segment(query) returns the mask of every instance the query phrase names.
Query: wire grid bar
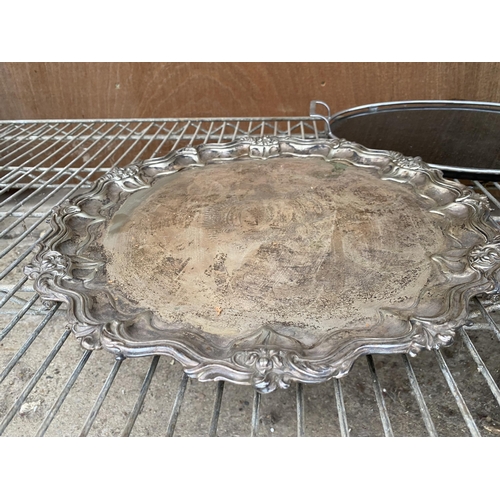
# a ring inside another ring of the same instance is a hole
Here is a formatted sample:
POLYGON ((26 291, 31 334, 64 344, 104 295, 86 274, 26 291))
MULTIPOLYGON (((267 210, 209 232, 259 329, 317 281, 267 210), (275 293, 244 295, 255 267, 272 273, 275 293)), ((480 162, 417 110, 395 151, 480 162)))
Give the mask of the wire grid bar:
POLYGON ((251 437, 256 437, 258 434, 259 425, 259 421, 260 405, 261 395, 258 391, 254 391, 254 395, 252 412, 251 429, 251 437))
POLYGON ((63 390, 56 401, 52 406, 46 415, 43 422, 37 432, 36 437, 41 437, 45 435, 45 433, 62 405, 67 396, 87 362, 93 351, 84 351, 80 360, 67 382, 63 390))
POLYGON ((342 437, 349 437, 349 429, 345 407, 342 389, 341 382, 338 378, 333 380, 335 391, 335 396, 336 402, 339 421, 340 431, 342 437))
POLYGON ((383 394, 383 390, 380 384, 375 366, 372 355, 367 355, 366 358, 372 379, 373 386, 380 415, 384 431, 385 437, 392 437, 394 436, 388 412, 386 407, 384 398, 383 394))
POLYGON ((464 341, 465 346, 466 346, 477 365, 477 370, 482 374, 486 381, 494 397, 500 406, 500 390, 493 377, 483 361, 471 340, 464 328, 460 328, 460 333, 464 341))
POLYGON ((183 373, 176 396, 168 424, 166 435, 168 437, 172 437, 174 434, 177 421, 184 396, 186 390, 188 379, 187 374, 183 373))
POLYGON ((452 392, 460 411, 472 436, 476 437, 480 437, 481 435, 477 426, 466 403, 450 370, 441 352, 439 351, 435 351, 436 356, 439 365, 451 391, 452 392))
POLYGON ((80 437, 86 437, 90 431, 93 424, 109 391, 120 368, 123 360, 121 359, 117 359, 114 364, 100 392, 98 397, 95 402, 93 407, 87 418, 83 427, 80 433, 80 437))
POLYGON ((304 406, 305 408, 304 395, 304 387, 302 383, 298 383, 296 386, 296 394, 297 416, 297 437, 305 437, 305 413, 304 406))
POLYGON ((224 388, 224 381, 218 381, 216 387, 216 391, 214 404, 210 426, 209 432, 209 436, 213 437, 217 436, 217 430, 220 413, 222 401, 223 392, 224 388))
MULTIPOLYGON (((307 138, 317 137, 317 130, 314 121, 297 118, 272 118, 261 120, 245 118, 226 119, 152 120, 105 120, 33 122, 3 122, 0 126, 0 139, 5 146, 0 145, 0 194, 3 190, 28 186, 36 188, 56 185, 47 182, 47 175, 57 171, 62 162, 69 158, 73 161, 82 158, 84 162, 88 162, 88 157, 96 145, 108 142, 110 147, 122 140, 134 145, 120 161, 112 157, 112 164, 121 166, 133 162, 137 157, 150 158, 154 156, 162 156, 172 149, 201 143, 230 141, 243 135, 295 135, 307 138), (111 130, 118 130, 118 134, 111 135, 111 130), (35 125, 39 126, 33 131, 35 125)), ((91 168, 99 160, 97 156, 85 169, 91 168)), ((96 173, 102 173, 109 167, 105 165, 96 173)), ((70 182, 77 183, 82 179, 77 177, 70 182)), ((85 187, 91 184, 92 179, 83 183, 85 187)))
POLYGON ((70 329, 66 329, 62 335, 38 369, 25 387, 0 424, 0 435, 2 435, 9 424, 16 414, 20 409, 22 405, 42 376, 54 358, 59 352, 64 343, 67 339, 70 333, 70 329))
MULTIPOLYGON (((163 156, 174 149, 199 144, 230 141, 246 135, 291 135, 303 138, 316 138, 324 134, 322 125, 306 117, 276 118, 206 118, 150 120, 64 120, 0 122, 0 254, 2 261, 0 268, 0 318, 5 318, 0 335, 0 342, 21 338, 16 352, 2 369, 1 391, 5 390, 7 380, 59 316, 58 306, 48 309, 38 302, 39 298, 20 271, 29 261, 34 249, 44 236, 42 223, 50 214, 53 207, 88 187, 113 165, 124 166, 137 160, 163 156), (22 324, 27 318, 39 316, 43 319, 28 334, 22 324)), ((490 390, 495 403, 500 407, 500 393, 494 368, 489 369, 468 333, 483 329, 500 337, 500 331, 493 316, 500 308, 499 303, 475 300, 474 323, 461 331, 460 335, 468 354, 490 390)), ((0 434, 4 433, 15 419, 44 374, 48 370, 71 333, 65 329, 4 415, 0 413, 0 434)), ((44 436, 68 401, 91 363, 91 353, 84 350, 72 369, 66 382, 44 415, 35 435, 44 436)), ((391 436, 395 434, 391 421, 391 408, 387 406, 383 381, 385 366, 377 366, 383 357, 367 356, 368 371, 375 398, 373 410, 379 413, 384 435, 391 436)), ((188 376, 183 372, 178 380, 170 384, 176 387, 172 401, 166 403, 168 415, 158 435, 174 436, 181 416, 191 410, 185 398, 192 391, 188 376)), ((160 359, 155 355, 144 374, 131 411, 120 432, 122 436, 131 435, 137 425, 139 413, 148 405, 148 394, 161 375, 156 375, 160 359)), ((403 355, 400 362, 408 377, 408 383, 428 436, 438 436, 434 419, 423 389, 409 357, 403 355)), ((478 437, 481 433, 459 385, 441 353, 436 352, 436 365, 441 372, 470 434, 478 437)), ((80 427, 80 436, 87 436, 98 419, 104 403, 119 379, 124 360, 117 358, 80 427)), ((347 436, 352 434, 348 423, 353 416, 349 404, 352 394, 347 377, 346 381, 332 380, 335 410, 331 413, 338 418, 336 435, 347 436)), ((257 436, 265 434, 263 410, 274 396, 253 392, 247 435, 257 436)), ((295 384, 296 435, 303 436, 315 430, 307 425, 309 386, 295 384)), ((224 382, 216 382, 212 409, 205 435, 217 436, 224 414, 224 406, 227 400, 224 382)), ((471 185, 476 191, 487 196, 494 208, 500 209, 500 185, 471 180, 471 185)), ((128 360, 128 366, 136 360, 128 360)))
POLYGON ((427 431, 430 436, 435 437, 438 435, 435 426, 424 398, 419 385, 414 371, 409 359, 408 355, 404 354, 403 356, 403 360, 413 393, 418 403, 421 414, 427 431))
POLYGON ((2 383, 8 375, 12 369, 19 361, 36 339, 42 331, 52 318, 61 305, 60 303, 56 303, 50 310, 40 323, 26 340, 19 350, 17 352, 9 361, 4 369, 0 375, 0 383, 2 383))
POLYGON ((135 422, 142 408, 147 393, 159 361, 159 356, 154 356, 152 359, 151 364, 144 380, 142 387, 135 405, 133 410, 129 417, 126 425, 124 429, 121 434, 122 437, 128 437, 133 429, 135 422))

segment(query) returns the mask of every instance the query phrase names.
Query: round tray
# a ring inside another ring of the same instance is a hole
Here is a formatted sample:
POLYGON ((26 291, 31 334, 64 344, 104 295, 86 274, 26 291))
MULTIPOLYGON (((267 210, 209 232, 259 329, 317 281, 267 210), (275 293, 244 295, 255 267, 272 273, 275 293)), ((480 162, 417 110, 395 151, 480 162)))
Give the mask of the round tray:
POLYGON ((465 325, 469 299, 476 294, 496 292, 500 260, 500 233, 489 218, 488 200, 458 183, 448 181, 417 158, 408 158, 395 152, 371 150, 343 140, 302 140, 286 137, 265 137, 177 150, 166 157, 110 171, 89 191, 55 210, 51 220, 52 230, 25 271, 35 281, 35 288, 44 300, 65 302, 73 332, 86 349, 104 348, 119 356, 133 357, 164 353, 178 360, 190 376, 205 380, 223 380, 253 385, 262 392, 288 387, 291 381, 318 382, 345 375, 357 357, 369 353, 411 353, 450 344, 458 327, 465 325))

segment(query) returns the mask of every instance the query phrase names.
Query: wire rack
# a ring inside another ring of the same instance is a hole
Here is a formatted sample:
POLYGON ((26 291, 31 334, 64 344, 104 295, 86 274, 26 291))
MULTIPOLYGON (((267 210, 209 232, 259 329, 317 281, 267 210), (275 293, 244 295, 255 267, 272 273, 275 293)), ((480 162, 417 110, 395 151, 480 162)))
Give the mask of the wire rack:
MULTIPOLYGON (((497 325, 500 304, 492 299, 473 299, 469 324, 458 332, 454 345, 441 351, 424 352, 411 359, 405 355, 360 357, 347 377, 316 385, 295 384, 291 389, 262 395, 247 387, 222 382, 202 383, 188 378, 178 364, 166 357, 115 360, 108 352, 82 350, 66 326, 64 306, 45 307, 22 272, 48 228, 45 222, 54 206, 86 189, 113 165, 124 166, 137 160, 161 156, 176 148, 205 143, 230 141, 245 135, 287 135, 305 138, 322 137, 324 124, 308 117, 280 118, 122 120, 0 121, 0 393, 0 434, 6 436, 302 436, 467 436, 500 436, 500 331, 497 325)), ((500 213, 500 186, 495 182, 486 183, 471 179, 465 182, 489 198, 494 214, 500 213)))

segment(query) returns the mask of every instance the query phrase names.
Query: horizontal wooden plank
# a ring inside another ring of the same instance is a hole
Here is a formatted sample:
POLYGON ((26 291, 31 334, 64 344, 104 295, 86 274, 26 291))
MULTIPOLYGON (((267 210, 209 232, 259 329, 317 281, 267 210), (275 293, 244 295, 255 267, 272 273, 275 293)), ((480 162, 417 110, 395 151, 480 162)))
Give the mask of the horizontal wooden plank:
POLYGON ((500 63, 0 63, 0 119, 103 118, 254 116, 288 116, 307 115, 310 101, 314 99, 326 101, 334 112, 360 105, 377 102, 414 99, 459 99, 500 102, 500 63))

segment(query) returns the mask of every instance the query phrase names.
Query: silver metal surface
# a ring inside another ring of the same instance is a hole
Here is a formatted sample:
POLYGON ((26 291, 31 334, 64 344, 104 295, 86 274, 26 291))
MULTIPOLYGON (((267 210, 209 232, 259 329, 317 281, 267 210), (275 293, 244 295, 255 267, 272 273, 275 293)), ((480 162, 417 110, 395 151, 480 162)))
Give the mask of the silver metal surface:
MULTIPOLYGON (((387 416, 394 435, 500 436, 500 406, 499 402, 500 354, 497 302, 482 299, 472 304, 471 320, 454 344, 437 357, 432 353, 421 353, 415 360, 400 356, 374 355, 372 359, 380 389, 378 403, 370 367, 360 359, 345 379, 265 395, 230 384, 220 391, 218 383, 193 382, 165 358, 152 369, 153 358, 112 360, 107 353, 83 351, 65 328, 64 311, 46 309, 21 272, 47 227, 43 222, 54 206, 80 192, 117 162, 123 166, 137 159, 164 155, 174 148, 211 142, 226 142, 245 135, 291 135, 301 138, 315 138, 324 134, 322 121, 300 118, 268 118, 161 120, 109 120, 0 122, 0 151, 13 154, 6 159, 0 154, 0 210, 3 218, 0 231, 8 229, 0 241, 0 251, 4 252, 0 266, 0 371, 5 371, 12 359, 16 359, 0 385, 0 434, 7 436, 39 436, 117 435, 208 435, 215 426, 217 435, 267 436, 304 434, 308 436, 385 435, 387 431, 380 418, 387 416), (65 154, 65 159, 52 169, 45 158, 61 147, 51 158, 53 163, 65 154), (54 147, 32 159, 50 144, 54 147)), ((499 185, 471 180, 469 185, 478 192, 488 196, 493 207, 500 204, 499 185)))
MULTIPOLYGON (((316 383, 345 376, 360 354, 416 353, 449 345, 459 327, 467 323, 469 298, 496 290, 500 268, 500 230, 489 221, 488 200, 461 184, 442 179, 441 174, 421 161, 388 151, 372 150, 348 141, 269 136, 245 137, 233 142, 204 144, 175 151, 166 156, 109 171, 88 191, 53 212, 50 232, 25 270, 44 302, 65 303, 69 325, 82 346, 88 349, 105 349, 118 356, 170 355, 193 377, 203 381, 224 381, 252 385, 262 393, 289 387, 291 382, 316 383)), ((387 435, 392 433, 381 395, 376 391, 387 435)))
MULTIPOLYGON (((402 110, 440 110, 471 111, 477 115, 482 112, 492 113, 496 114, 500 113, 500 104, 492 102, 445 100, 425 100, 403 101, 374 103, 355 107, 332 114, 328 105, 321 101, 312 100, 310 104, 310 116, 315 119, 322 120, 325 125, 325 134, 332 138, 337 137, 332 130, 337 131, 340 123, 349 118, 384 113, 398 112, 402 110), (319 105, 327 112, 321 113, 316 110, 319 105)), ((477 164, 456 166, 448 163, 444 164, 434 164, 427 160, 429 165, 446 172, 458 174, 469 174, 473 177, 479 173, 500 176, 500 170, 477 164)), ((370 128, 377 130, 376 126, 372 124, 370 128)), ((355 138, 351 140, 361 140, 355 138)))

